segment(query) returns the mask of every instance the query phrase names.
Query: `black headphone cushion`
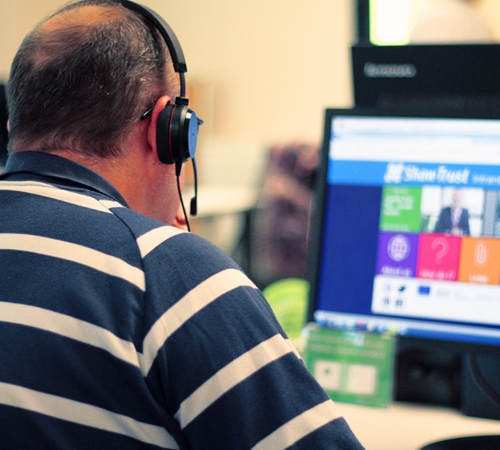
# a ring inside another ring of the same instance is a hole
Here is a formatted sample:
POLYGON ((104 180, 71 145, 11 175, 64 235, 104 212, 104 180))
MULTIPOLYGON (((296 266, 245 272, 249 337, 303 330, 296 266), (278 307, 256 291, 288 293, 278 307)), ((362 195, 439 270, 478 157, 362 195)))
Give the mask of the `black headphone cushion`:
POLYGON ((183 163, 195 157, 198 129, 199 122, 194 112, 184 105, 168 104, 159 115, 157 126, 157 136, 156 140, 158 156, 161 162, 166 164, 183 163))

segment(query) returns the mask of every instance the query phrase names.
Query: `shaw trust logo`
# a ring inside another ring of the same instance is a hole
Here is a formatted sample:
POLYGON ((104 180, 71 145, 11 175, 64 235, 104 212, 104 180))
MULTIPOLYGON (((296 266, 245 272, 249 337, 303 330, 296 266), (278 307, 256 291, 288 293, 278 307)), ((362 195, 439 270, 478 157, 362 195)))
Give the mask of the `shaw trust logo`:
POLYGON ((470 170, 467 168, 460 169, 450 168, 446 165, 442 165, 433 167, 422 167, 416 164, 407 164, 399 162, 391 162, 387 164, 384 176, 384 182, 397 184, 403 182, 432 183, 463 185, 468 185, 470 174, 470 170))
POLYGON ((400 183, 403 178, 404 167, 405 167, 403 163, 388 163, 384 177, 384 183, 400 183))

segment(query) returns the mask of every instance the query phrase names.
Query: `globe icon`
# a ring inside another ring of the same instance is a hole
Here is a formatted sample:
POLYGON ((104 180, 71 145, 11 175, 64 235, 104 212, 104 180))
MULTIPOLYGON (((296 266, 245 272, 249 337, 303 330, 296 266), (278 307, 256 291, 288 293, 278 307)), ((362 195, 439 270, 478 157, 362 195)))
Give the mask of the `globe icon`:
POLYGON ((408 238, 403 235, 399 234, 392 237, 389 241, 387 245, 387 252, 389 256, 393 261, 398 262, 405 260, 408 256, 411 249, 411 246, 408 238))

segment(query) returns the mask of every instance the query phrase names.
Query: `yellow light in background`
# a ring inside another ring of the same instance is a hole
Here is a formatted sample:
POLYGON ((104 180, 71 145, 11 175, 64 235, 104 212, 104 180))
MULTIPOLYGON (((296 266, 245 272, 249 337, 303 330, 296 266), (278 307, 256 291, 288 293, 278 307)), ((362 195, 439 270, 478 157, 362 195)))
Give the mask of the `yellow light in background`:
POLYGON ((370 39, 373 44, 380 45, 403 45, 408 43, 411 29, 415 19, 415 15, 418 9, 417 6, 418 0, 370 0, 370 39))

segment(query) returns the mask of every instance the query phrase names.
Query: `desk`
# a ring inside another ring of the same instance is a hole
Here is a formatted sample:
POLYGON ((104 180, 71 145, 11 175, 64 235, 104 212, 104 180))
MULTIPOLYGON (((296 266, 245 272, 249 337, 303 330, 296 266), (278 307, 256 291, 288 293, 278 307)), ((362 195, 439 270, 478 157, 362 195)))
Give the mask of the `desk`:
POLYGON ((398 402, 393 404, 387 409, 377 409, 341 403, 337 403, 337 407, 349 424, 355 434, 367 450, 416 450, 431 442, 451 438, 470 435, 500 434, 500 421, 468 417, 453 409, 422 406, 398 402))

